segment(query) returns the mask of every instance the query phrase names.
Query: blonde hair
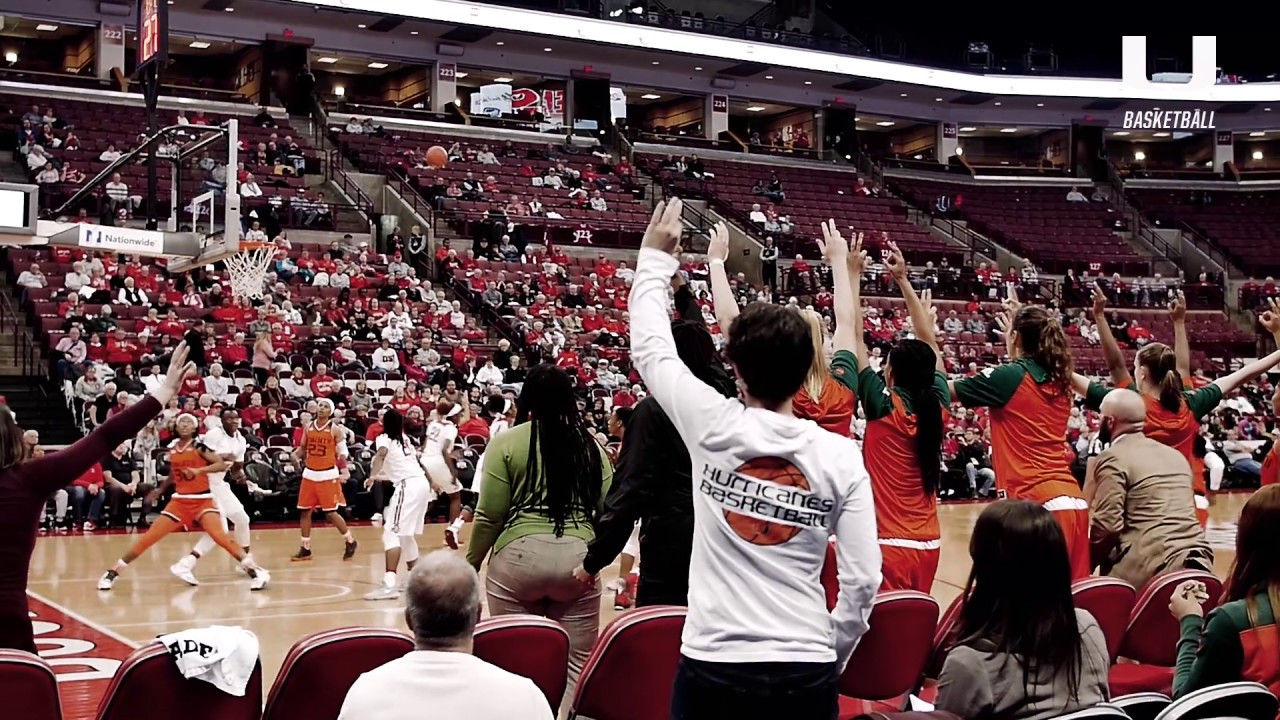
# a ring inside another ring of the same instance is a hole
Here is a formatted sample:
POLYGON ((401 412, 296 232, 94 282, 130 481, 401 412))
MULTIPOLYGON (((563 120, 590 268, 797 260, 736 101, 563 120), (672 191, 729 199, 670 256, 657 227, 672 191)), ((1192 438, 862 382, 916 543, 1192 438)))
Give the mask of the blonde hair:
POLYGON ((811 341, 813 348, 813 359, 802 387, 812 400, 817 401, 821 396, 828 378, 828 365, 825 350, 825 333, 823 319, 818 313, 810 309, 803 309, 801 313, 810 329, 811 341))

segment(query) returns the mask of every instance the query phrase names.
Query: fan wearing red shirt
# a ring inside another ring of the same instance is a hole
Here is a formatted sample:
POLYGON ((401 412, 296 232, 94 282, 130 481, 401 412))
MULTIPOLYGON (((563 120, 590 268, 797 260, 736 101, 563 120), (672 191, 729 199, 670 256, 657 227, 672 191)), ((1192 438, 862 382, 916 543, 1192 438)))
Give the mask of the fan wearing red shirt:
POLYGON ((598 276, 603 279, 611 279, 616 276, 617 267, 614 263, 602 254, 595 265, 595 271, 598 276))
POLYGON ((175 311, 170 311, 158 327, 159 332, 176 340, 182 338, 186 331, 186 326, 178 317, 175 311))
POLYGON ((294 333, 291 326, 277 323, 272 325, 270 337, 272 347, 278 352, 290 353, 294 351, 294 333))
POLYGON ((315 366, 315 372, 310 381, 309 385, 315 398, 327 398, 333 393, 334 389, 335 378, 329 375, 327 365, 320 363, 315 366))
POLYGON ((588 307, 585 314, 581 319, 582 327, 585 333, 596 333, 605 327, 605 319, 598 311, 596 307, 588 307))
POLYGON ((476 354, 470 349, 468 340, 462 339, 454 348, 452 354, 452 361, 455 367, 463 368, 467 363, 476 360, 476 354))
POLYGON ((196 398, 205 393, 205 387, 203 379, 198 373, 194 373, 185 377, 179 388, 179 396, 190 398, 196 398))
POLYGON ((118 328, 113 335, 108 339, 106 349, 106 361, 112 365, 123 365, 136 362, 139 352, 137 344, 128 338, 122 328, 118 328))
MULTIPOLYGON (((211 311, 211 315, 215 321, 223 323, 236 323, 241 322, 241 309, 233 304, 231 297, 225 297, 220 306, 211 311)), ((181 336, 182 332, 177 334, 181 336)))
POLYGON ((557 357, 555 363, 558 368, 565 369, 576 368, 581 366, 581 360, 577 351, 571 347, 565 347, 557 357))
POLYGON ((489 424, 483 416, 472 416, 468 410, 468 419, 458 427, 458 435, 463 438, 470 436, 481 436, 487 441, 490 437, 490 431, 489 424))
POLYGON ((86 343, 87 352, 86 356, 89 361, 96 363, 101 363, 106 361, 107 350, 100 337, 96 332, 89 337, 89 339, 86 343))
POLYGON ((620 407, 629 408, 635 405, 636 399, 629 388, 623 387, 614 392, 612 399, 612 403, 614 407, 620 407))
POLYGON ((237 332, 229 338, 224 337, 218 353, 223 357, 223 364, 233 367, 248 366, 249 360, 249 349, 245 346, 245 334, 237 332))

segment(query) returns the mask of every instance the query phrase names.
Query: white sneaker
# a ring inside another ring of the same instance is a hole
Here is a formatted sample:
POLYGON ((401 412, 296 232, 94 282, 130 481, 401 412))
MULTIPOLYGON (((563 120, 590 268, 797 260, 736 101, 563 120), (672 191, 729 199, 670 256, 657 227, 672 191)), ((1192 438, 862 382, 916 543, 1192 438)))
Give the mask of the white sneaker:
POLYGON ((241 564, 237 563, 235 566, 235 573, 242 575, 248 575, 247 569, 241 564))
POLYGON ((380 513, 374 513, 371 518, 371 524, 376 527, 377 526, 381 526, 383 522, 383 515, 380 513))
POLYGON ((258 567, 255 571, 255 575, 251 581, 250 588, 253 591, 261 590, 266 588, 270 580, 270 573, 264 569, 258 567))
POLYGON ((394 600, 398 598, 400 594, 399 588, 393 587, 387 587, 385 585, 364 595, 364 599, 368 601, 394 600))
POLYGON ((116 578, 111 576, 109 572, 101 577, 97 584, 97 589, 100 591, 108 591, 112 589, 116 578))
POLYGON ((176 577, 191 586, 198 586, 199 582, 192 572, 193 568, 182 561, 180 561, 170 566, 169 571, 176 577))

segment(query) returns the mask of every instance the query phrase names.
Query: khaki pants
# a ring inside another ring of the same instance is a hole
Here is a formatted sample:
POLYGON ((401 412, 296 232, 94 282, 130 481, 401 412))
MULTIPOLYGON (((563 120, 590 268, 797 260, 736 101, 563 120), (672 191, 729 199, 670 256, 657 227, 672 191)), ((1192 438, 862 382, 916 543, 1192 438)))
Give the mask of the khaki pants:
POLYGON ((542 616, 560 623, 570 636, 568 683, 561 710, 566 709, 572 698, 580 672, 598 636, 600 620, 600 601, 601 591, 598 580, 593 587, 584 586, 573 577, 572 571, 585 557, 587 546, 583 540, 566 536, 561 538, 550 535, 530 535, 513 541, 492 557, 487 567, 486 586, 489 612, 491 616, 525 613, 542 616))

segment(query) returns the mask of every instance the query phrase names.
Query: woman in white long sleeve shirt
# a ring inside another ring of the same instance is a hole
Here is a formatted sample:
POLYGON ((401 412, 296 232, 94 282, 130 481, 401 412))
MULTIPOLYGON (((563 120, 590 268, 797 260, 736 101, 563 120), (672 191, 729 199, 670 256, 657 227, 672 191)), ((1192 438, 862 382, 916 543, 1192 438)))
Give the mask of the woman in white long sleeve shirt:
POLYGON ((495 366, 492 358, 489 358, 481 368, 476 373, 476 381, 482 385, 499 385, 503 383, 504 377, 502 370, 495 366))
MULTIPOLYGON (((800 315, 783 307, 757 303, 746 306, 729 327, 726 354, 734 366, 745 400, 728 399, 693 375, 676 352, 668 307, 669 284, 680 263, 672 254, 682 234, 680 199, 658 206, 643 241, 630 299, 632 360, 652 394, 684 440, 693 463, 695 523, 690 571, 689 605, 672 699, 672 719, 719 717, 836 718, 838 678, 867 626, 875 594, 882 580, 870 479, 856 443, 793 416, 790 398, 801 389, 814 351, 808 327, 800 315), (831 535, 835 536, 840 599, 829 614, 819 577, 831 535)), ((727 244, 727 229, 721 224, 714 231, 727 244)))

